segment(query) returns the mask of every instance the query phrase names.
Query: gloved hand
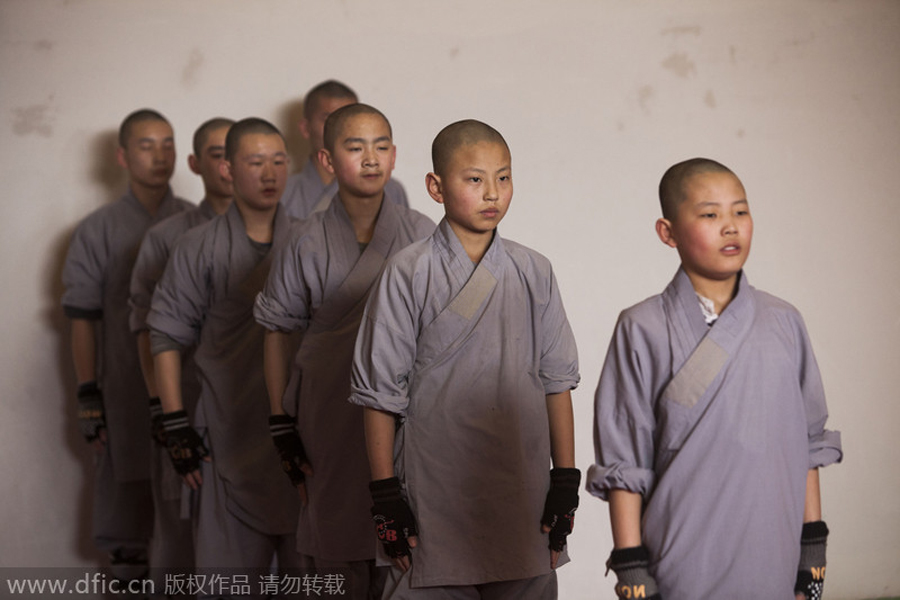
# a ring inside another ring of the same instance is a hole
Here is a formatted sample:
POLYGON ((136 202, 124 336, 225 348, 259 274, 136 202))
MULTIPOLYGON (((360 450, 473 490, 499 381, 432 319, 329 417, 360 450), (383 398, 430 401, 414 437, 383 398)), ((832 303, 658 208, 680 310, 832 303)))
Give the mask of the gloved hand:
POLYGON ((163 411, 160 399, 159 397, 151 397, 149 403, 149 408, 151 423, 151 438, 161 447, 166 448, 166 440, 165 427, 163 421, 163 411))
POLYGON ((209 456, 209 452, 198 433, 190 426, 186 411, 181 410, 163 414, 162 419, 165 431, 167 448, 174 467, 178 475, 187 476, 200 468, 200 461, 209 456))
POLYGON ((547 494, 541 523, 549 535, 549 546, 552 551, 561 552, 565 546, 567 537, 572 531, 574 524, 574 515, 579 503, 578 492, 580 485, 581 475, 580 470, 573 468, 555 468, 550 471, 551 484, 547 494))
POLYGON ((106 429, 105 413, 102 393, 94 380, 80 384, 77 391, 79 428, 86 441, 93 442, 101 437, 101 430, 106 429))
POLYGON ((607 562, 607 575, 610 568, 616 573, 618 580, 615 588, 615 592, 618 598, 626 599, 635 598, 645 598, 649 600, 661 600, 655 580, 649 573, 649 553, 643 545, 634 547, 613 550, 607 562))
POLYGON ((369 486, 374 505, 371 510, 376 527, 377 535, 389 557, 396 558, 411 556, 409 538, 413 537, 418 535, 415 519, 409 506, 402 497, 400 483, 398 477, 394 477, 370 482, 369 486))
POLYGON ((804 523, 801 538, 801 553, 797 579, 795 586, 795 594, 803 594, 807 600, 820 600, 822 596, 826 566, 826 544, 829 531, 824 521, 804 523))
POLYGON ((270 415, 269 420, 269 426, 273 441, 281 460, 282 467, 294 486, 305 483, 305 474, 301 467, 309 462, 292 415, 270 415))

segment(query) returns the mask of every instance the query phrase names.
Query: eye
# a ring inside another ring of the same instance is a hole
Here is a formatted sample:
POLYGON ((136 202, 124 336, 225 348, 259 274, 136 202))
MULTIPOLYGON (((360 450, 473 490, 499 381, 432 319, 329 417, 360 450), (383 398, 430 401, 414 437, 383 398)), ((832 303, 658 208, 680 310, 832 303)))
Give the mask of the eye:
POLYGON ((699 216, 702 218, 715 218, 717 215, 714 213, 704 213, 699 216))
POLYGON ((473 177, 469 177, 468 180, 469 181, 473 183, 479 183, 483 180, 481 178, 476 176, 471 176, 473 177))
POLYGON ((500 176, 499 179, 502 182, 506 182, 511 180, 511 176, 509 175, 502 175, 504 176, 500 176))

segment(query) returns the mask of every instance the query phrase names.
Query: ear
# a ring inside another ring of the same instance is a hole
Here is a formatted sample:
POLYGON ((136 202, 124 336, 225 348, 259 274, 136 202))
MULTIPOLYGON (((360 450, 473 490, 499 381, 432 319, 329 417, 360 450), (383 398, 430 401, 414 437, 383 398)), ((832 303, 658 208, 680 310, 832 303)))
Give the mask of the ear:
POLYGON ((395 166, 397 151, 396 144, 395 146, 392 142, 392 148, 390 162, 390 168, 392 172, 395 167, 395 166))
POLYGON ((219 165, 219 171, 221 176, 227 181, 233 184, 232 167, 232 163, 227 160, 223 160, 219 165))
POLYGON ((122 168, 128 170, 128 164, 126 150, 120 146, 118 146, 116 152, 116 156, 117 164, 122 168))
POLYGON ((430 171, 426 176, 425 180, 426 188, 429 194, 434 200, 440 204, 444 203, 442 188, 442 183, 439 175, 430 171))
POLYGON ((658 237, 663 243, 673 248, 677 248, 677 242, 674 237, 672 224, 670 220, 664 218, 660 218, 656 222, 655 226, 658 237))
POLYGON ((324 148, 318 151, 317 156, 319 163, 327 172, 333 175, 334 171, 331 154, 328 150, 324 148))
POLYGON ((310 134, 309 121, 304 115, 298 122, 298 128, 302 136, 306 140, 310 140, 310 134))
POLYGON ((188 156, 188 164, 190 169, 194 174, 199 175, 201 174, 199 168, 199 161, 197 157, 193 154, 188 156))

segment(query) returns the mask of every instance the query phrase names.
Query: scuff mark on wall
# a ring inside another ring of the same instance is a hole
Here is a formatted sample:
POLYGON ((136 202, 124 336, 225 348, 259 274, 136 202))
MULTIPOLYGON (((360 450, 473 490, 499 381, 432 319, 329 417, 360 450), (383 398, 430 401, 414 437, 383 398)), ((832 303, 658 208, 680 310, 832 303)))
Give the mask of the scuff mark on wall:
POLYGON ((707 106, 712 109, 716 108, 717 104, 715 96, 713 90, 708 90, 704 97, 704 101, 707 106))
POLYGON ((24 136, 35 134, 48 138, 52 136, 53 130, 53 120, 50 112, 52 107, 48 104, 38 104, 25 107, 12 108, 14 118, 13 123, 12 130, 15 135, 24 136))
POLYGON ((43 40, 39 40, 34 42, 33 46, 36 51, 51 51, 54 46, 54 42, 45 39, 43 40))
POLYGON ((202 52, 195 47, 191 52, 188 58, 188 61, 182 72, 182 83, 187 87, 194 87, 199 79, 199 72, 205 60, 202 52))
POLYGON ((655 89, 650 85, 643 85, 638 91, 638 104, 645 113, 649 113, 649 104, 655 95, 655 89))
POLYGON ((680 77, 686 78, 696 74, 696 64, 689 58, 687 54, 676 52, 671 55, 661 63, 663 67, 671 71, 680 77))

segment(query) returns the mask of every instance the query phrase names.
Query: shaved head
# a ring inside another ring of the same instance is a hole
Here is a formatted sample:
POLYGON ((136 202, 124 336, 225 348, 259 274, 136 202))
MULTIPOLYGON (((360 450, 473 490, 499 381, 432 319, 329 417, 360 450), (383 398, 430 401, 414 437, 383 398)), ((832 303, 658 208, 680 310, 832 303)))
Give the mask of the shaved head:
POLYGON ((132 129, 135 124, 146 121, 156 121, 168 124, 170 123, 160 112, 150 109, 139 109, 128 115, 123 121, 120 126, 118 136, 118 143, 121 148, 127 148, 132 129))
POLYGON ((324 148, 330 152, 334 151, 335 145, 339 138, 348 120, 359 115, 374 115, 379 117, 384 121, 387 126, 389 134, 392 136, 392 132, 390 124, 388 120, 381 111, 368 105, 359 103, 347 105, 336 110, 329 115, 325 122, 324 135, 324 148))
POLYGON ((509 151, 508 145, 502 135, 494 128, 480 121, 470 119, 456 122, 449 125, 442 129, 435 138, 432 145, 432 153, 433 171, 440 176, 444 175, 456 151, 461 147, 476 144, 480 142, 487 142, 500 144, 509 151))
POLYGON ((346 99, 354 103, 358 101, 357 95, 350 87, 336 80, 327 80, 317 85, 309 90, 304 101, 303 110, 305 119, 311 119, 315 111, 318 110, 320 103, 327 99, 346 99))
POLYGON ((226 136, 225 151, 225 159, 232 161, 237 153, 240 145, 241 140, 244 136, 253 134, 276 135, 283 138, 279 130, 269 122, 260 118, 246 118, 235 123, 231 126, 226 136))
POLYGON ((229 127, 235 123, 232 119, 218 117, 206 121, 195 131, 192 145, 195 156, 199 157, 211 133, 216 130, 222 128, 229 127))
POLYGON ((726 173, 738 178, 729 168, 714 160, 703 158, 694 158, 676 164, 669 168, 662 177, 659 186, 659 196, 663 217, 671 221, 675 219, 679 206, 685 199, 685 190, 687 181, 697 175, 711 173, 726 173))

